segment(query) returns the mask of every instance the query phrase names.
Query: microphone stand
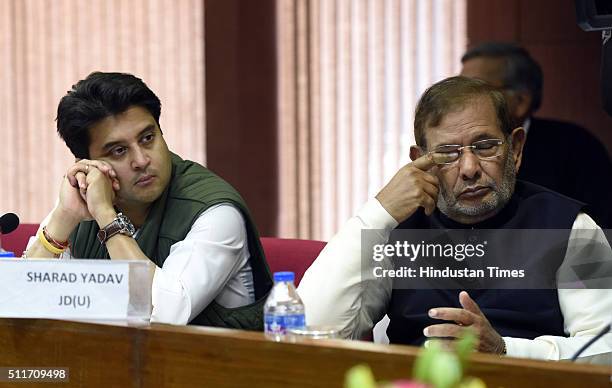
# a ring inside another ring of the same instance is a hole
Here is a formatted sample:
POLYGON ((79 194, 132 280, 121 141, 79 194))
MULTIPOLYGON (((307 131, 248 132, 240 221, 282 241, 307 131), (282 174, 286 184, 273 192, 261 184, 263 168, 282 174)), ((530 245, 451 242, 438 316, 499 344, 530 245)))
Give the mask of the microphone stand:
POLYGON ((602 48, 600 76, 601 78, 601 91, 603 106, 604 110, 612 117, 612 75, 609 73, 612 72, 612 29, 607 29, 602 31, 602 48))

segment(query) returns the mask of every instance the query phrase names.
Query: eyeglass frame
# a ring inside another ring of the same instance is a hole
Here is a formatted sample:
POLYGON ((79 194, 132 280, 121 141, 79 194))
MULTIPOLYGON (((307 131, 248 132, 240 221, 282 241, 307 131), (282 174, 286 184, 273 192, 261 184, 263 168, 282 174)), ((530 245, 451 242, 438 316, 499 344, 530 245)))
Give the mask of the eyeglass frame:
POLYGON ((496 141, 498 142, 497 146, 502 146, 508 142, 504 139, 490 138, 492 139, 485 139, 479 140, 474 142, 469 145, 445 144, 438 146, 433 150, 426 152, 426 155, 429 155, 431 159, 436 165, 441 166, 446 166, 451 165, 459 161, 464 153, 463 149, 471 149, 471 152, 480 160, 492 160, 502 155, 503 151, 503 147, 500 147, 500 152, 495 155, 491 156, 483 157, 472 151, 476 148, 475 144, 483 142, 492 141, 496 141), (433 153, 442 147, 458 147, 454 151, 459 152, 459 156, 454 160, 450 162, 444 163, 439 163, 434 160, 433 153))

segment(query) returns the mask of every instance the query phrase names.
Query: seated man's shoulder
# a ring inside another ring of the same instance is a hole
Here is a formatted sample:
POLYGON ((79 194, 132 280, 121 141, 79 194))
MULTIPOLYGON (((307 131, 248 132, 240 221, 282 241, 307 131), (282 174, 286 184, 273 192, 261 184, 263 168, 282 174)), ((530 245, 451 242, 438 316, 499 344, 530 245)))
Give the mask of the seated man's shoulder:
POLYGON ((521 180, 517 180, 515 191, 516 196, 523 199, 530 198, 541 206, 554 205, 552 206, 562 205, 565 207, 571 207, 579 210, 585 206, 585 203, 540 185, 530 182, 521 180))
MULTIPOLYGON (((604 149, 602 144, 595 135, 585 128, 575 123, 566 121, 537 118, 532 118, 532 122, 530 130, 533 129, 533 134, 538 136, 547 137, 548 141, 562 141, 573 146, 582 145, 604 149)), ((528 136, 532 134, 529 132, 528 136)))
POLYGON ((580 132, 588 132, 585 128, 575 123, 567 121, 547 118, 531 117, 532 123, 531 125, 535 128, 543 128, 552 130, 556 129, 580 132))
POLYGON ((197 162, 177 158, 173 158, 173 171, 170 183, 169 192, 171 197, 182 197, 186 195, 194 196, 194 200, 203 195, 207 196, 216 192, 222 192, 226 194, 237 194, 236 190, 227 182, 212 171, 197 162))
MULTIPOLYGON (((612 160, 607 149, 600 140, 585 128, 573 123, 555 120, 541 119, 532 118, 532 123, 527 136, 527 148, 531 148, 530 152, 531 158, 536 153, 545 148, 549 150, 554 149, 556 155, 564 155, 562 158, 568 162, 579 162, 590 166, 590 168, 596 168, 598 171, 608 173, 612 172, 612 160)), ((589 170, 579 169, 584 173, 589 173, 589 170)), ((570 165, 569 169, 574 169, 570 165)))
POLYGON ((191 160, 183 159, 176 154, 172 154, 173 174, 173 178, 177 177, 188 178, 197 178, 208 175, 215 175, 214 173, 199 163, 191 160))

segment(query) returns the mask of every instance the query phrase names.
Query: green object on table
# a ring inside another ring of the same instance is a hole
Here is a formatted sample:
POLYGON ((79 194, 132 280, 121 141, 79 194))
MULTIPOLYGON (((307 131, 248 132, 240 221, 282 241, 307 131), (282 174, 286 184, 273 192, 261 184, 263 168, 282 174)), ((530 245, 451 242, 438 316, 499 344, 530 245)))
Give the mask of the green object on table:
POLYGON ((419 356, 415 362, 413 374, 417 380, 430 385, 436 388, 446 388, 453 387, 461 381, 462 375, 462 366, 460 360, 455 354, 443 349, 440 341, 432 340, 426 348, 423 348, 419 356))
MULTIPOLYGON (((388 387, 421 387, 416 381, 432 388, 486 388, 485 384, 479 379, 473 378, 463 379, 464 371, 467 367, 468 358, 473 351, 476 343, 476 337, 471 331, 466 330, 460 339, 453 343, 454 351, 445 349, 441 340, 434 340, 428 341, 428 346, 423 348, 415 361, 413 372, 414 381, 405 380, 398 382, 391 382, 381 386, 388 387)), ((378 387, 371 369, 366 365, 361 364, 352 368, 347 372, 345 380, 345 388, 374 388, 378 387)))
POLYGON ((414 365, 413 375, 417 380, 430 385, 436 388, 447 388, 455 386, 462 380, 469 356, 473 351, 476 341, 475 335, 470 331, 466 330, 463 336, 454 344, 455 352, 444 349, 441 341, 437 340, 430 340, 427 347, 423 348, 414 365))
POLYGON ((471 353, 473 353, 476 344, 477 338, 475 334, 474 334, 472 330, 466 330, 461 338, 456 342, 455 352, 464 366, 465 366, 471 353))
POLYGON ((377 386, 375 379, 371 370, 369 366, 362 364, 352 367, 347 373, 345 379, 345 388, 376 388, 377 386))

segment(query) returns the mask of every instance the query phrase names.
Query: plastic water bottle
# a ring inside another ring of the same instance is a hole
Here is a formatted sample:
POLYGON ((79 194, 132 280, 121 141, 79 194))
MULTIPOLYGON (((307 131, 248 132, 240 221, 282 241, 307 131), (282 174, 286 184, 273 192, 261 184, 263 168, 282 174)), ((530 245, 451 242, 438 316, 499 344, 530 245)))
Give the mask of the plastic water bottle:
POLYGON ((297 329, 305 327, 305 312, 304 305, 299 296, 294 285, 294 272, 276 272, 274 275, 274 285, 268 297, 264 306, 264 331, 267 337, 276 341, 280 341, 285 335, 288 329, 297 329))

